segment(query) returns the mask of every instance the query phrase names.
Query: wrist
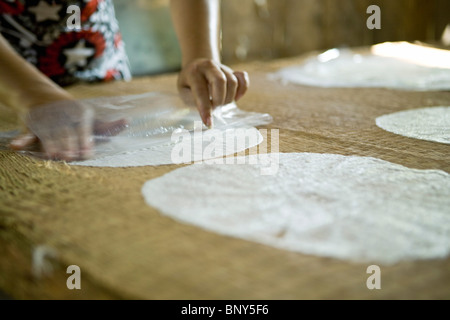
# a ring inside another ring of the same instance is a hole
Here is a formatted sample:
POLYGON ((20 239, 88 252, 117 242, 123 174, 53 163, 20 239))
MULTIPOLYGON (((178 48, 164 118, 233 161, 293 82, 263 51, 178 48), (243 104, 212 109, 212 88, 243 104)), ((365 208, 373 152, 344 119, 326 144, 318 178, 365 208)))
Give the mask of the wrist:
POLYGON ((197 56, 187 59, 183 59, 182 65, 182 69, 184 69, 190 65, 193 64, 203 61, 210 61, 219 64, 221 64, 221 59, 218 57, 217 57, 210 55, 197 55, 197 56))
POLYGON ((73 96, 65 90, 57 86, 50 85, 46 84, 37 84, 30 89, 26 90, 18 90, 17 101, 13 104, 23 112, 26 112, 31 109, 37 107, 54 102, 64 100, 74 100, 73 96))

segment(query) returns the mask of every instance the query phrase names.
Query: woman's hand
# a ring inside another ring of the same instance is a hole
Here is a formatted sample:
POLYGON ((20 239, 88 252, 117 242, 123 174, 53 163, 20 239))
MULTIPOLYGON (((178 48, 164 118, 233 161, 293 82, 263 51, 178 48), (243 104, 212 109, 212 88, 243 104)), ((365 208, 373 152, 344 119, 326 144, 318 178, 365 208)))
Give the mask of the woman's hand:
POLYGON ((187 64, 180 72, 178 80, 178 88, 181 98, 188 104, 196 106, 204 123, 211 128, 211 113, 214 108, 231 103, 240 99, 246 92, 250 84, 248 74, 241 71, 234 71, 230 68, 213 60, 205 59, 196 59, 187 64))
POLYGON ((196 105, 203 121, 207 126, 211 128, 211 112, 215 107, 227 104, 240 99, 248 89, 249 79, 247 72, 235 71, 220 63, 220 0, 170 0, 172 18, 182 52, 182 68, 178 81, 178 89, 183 100, 189 104, 196 105))
POLYGON ((18 137, 12 141, 10 145, 12 149, 19 150, 25 150, 34 143, 39 143, 43 158, 47 159, 71 161, 89 159, 93 154, 93 135, 110 136, 118 134, 126 127, 127 123, 125 119, 109 122, 103 122, 94 120, 94 113, 90 108, 75 100, 69 100, 60 100, 30 108, 25 117, 24 121, 27 127, 28 132, 18 137))

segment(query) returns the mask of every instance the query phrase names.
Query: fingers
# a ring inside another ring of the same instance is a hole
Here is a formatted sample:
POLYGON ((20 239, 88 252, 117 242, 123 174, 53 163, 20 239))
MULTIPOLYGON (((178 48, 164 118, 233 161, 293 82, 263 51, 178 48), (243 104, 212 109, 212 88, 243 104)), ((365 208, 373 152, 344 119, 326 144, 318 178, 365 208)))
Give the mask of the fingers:
POLYGON ((58 137, 54 140, 58 145, 58 151, 57 155, 59 160, 71 161, 75 160, 79 158, 79 149, 78 138, 76 133, 74 129, 69 127, 65 127, 60 129, 58 137))
POLYGON ((92 126, 88 124, 84 124, 78 128, 77 133, 78 137, 79 159, 83 160, 92 157, 93 153, 92 129, 92 126))
POLYGON ((196 73, 190 75, 190 88, 192 92, 194 101, 196 105, 199 112, 201 118, 203 122, 206 126, 211 127, 212 122, 211 115, 211 111, 213 106, 212 104, 210 92, 209 85, 205 77, 201 74, 196 73))
MULTIPOLYGON (((64 143, 59 143, 49 136, 47 136, 40 140, 44 154, 43 157, 49 159, 54 159, 69 160, 69 153, 72 147, 66 147, 64 143)), ((11 142, 10 147, 15 150, 23 150, 35 143, 39 140, 34 134, 28 133, 16 138, 11 142)))
POLYGON ((41 143, 44 158, 52 160, 59 160, 70 161, 79 160, 80 157, 79 152, 79 147, 77 134, 76 134, 74 129, 69 127, 62 127, 57 131, 53 131, 51 135, 48 135, 39 139, 41 143))
POLYGON ((42 147, 43 151, 44 152, 46 157, 45 158, 52 160, 60 160, 59 155, 59 147, 57 143, 52 139, 50 138, 46 138, 48 139, 42 139, 41 142, 42 147))
MULTIPOLYGON (((39 141, 38 137, 32 133, 28 133, 20 136, 16 138, 10 143, 10 147, 14 150, 21 151, 19 150, 24 150, 28 147, 39 141)), ((47 137, 43 139, 42 138, 41 142, 43 154, 42 157, 48 159, 59 159, 60 155, 59 149, 57 145, 50 137, 47 137)), ((41 155, 38 156, 41 157, 41 155)))
POLYGON ((244 96, 249 86, 249 78, 247 72, 235 72, 226 66, 211 60, 203 59, 194 60, 182 70, 180 74, 178 83, 180 95, 185 102, 194 102, 198 109, 203 122, 209 127, 211 124, 211 110, 217 107, 232 103, 233 101, 238 100, 244 96), (187 93, 190 91, 191 96, 187 93))
POLYGON ((82 160, 91 156, 92 152, 92 122, 93 114, 91 110, 78 102, 70 100, 63 100, 32 108, 26 116, 26 123, 28 128, 34 134, 30 137, 22 137, 13 141, 13 146, 19 149, 23 149, 28 144, 39 140, 42 149, 41 154, 37 154, 38 157, 42 157, 54 160, 63 160, 67 161, 82 160))
POLYGON ((227 96, 228 77, 218 66, 211 62, 210 64, 206 64, 201 70, 203 72, 206 79, 209 91, 209 97, 212 103, 213 108, 223 105, 225 103, 227 96))
POLYGON ((238 79, 230 68, 223 66, 222 68, 222 72, 223 72, 226 78, 226 95, 225 100, 219 105, 224 105, 232 103, 235 99, 239 84, 238 79))
MULTIPOLYGON (((22 150, 39 140, 41 147, 41 153, 35 155, 41 158, 55 160, 73 161, 78 160, 84 160, 92 157, 94 149, 93 144, 93 132, 98 135, 110 136, 117 135, 127 127, 128 122, 125 118, 110 122, 95 121, 94 129, 89 118, 82 117, 83 121, 75 122, 70 125, 60 123, 60 121, 55 123, 47 123, 46 130, 42 129, 38 130, 39 138, 34 134, 25 134, 15 139, 11 143, 11 148, 18 150, 22 150)), ((32 127, 36 128, 37 124, 32 127)))
POLYGON ((92 146, 90 130, 86 127, 82 128, 72 127, 64 127, 52 133, 54 135, 40 139, 43 151, 47 159, 69 161, 84 160, 92 156, 92 146))
POLYGON ((236 77, 238 82, 238 86, 236 91, 235 100, 237 101, 241 99, 244 96, 248 89, 250 85, 250 81, 248 73, 246 72, 236 71, 238 72, 234 72, 235 77, 236 77))

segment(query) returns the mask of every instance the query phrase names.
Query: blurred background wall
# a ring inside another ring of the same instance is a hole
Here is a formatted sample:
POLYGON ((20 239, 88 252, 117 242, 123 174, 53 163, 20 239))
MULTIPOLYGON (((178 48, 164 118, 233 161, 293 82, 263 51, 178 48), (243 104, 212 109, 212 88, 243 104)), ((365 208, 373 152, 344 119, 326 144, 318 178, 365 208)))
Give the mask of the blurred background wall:
POLYGON ((136 76, 142 75, 163 73, 178 70, 181 59, 181 55, 175 32, 173 28, 168 4, 170 0, 114 0, 115 11, 119 24, 130 62, 132 74, 136 76))
MULTIPOLYGON (((323 50, 335 47, 352 46, 363 46, 388 41, 412 41, 437 42, 441 37, 446 25, 450 23, 450 0, 222 0, 222 53, 224 62, 230 64, 243 61, 262 60, 294 56, 315 50, 323 50), (381 30, 370 30, 365 26, 369 15, 365 12, 370 5, 378 5, 381 10, 381 30)), ((115 0, 116 14, 120 24, 130 60, 132 71, 135 75, 152 74, 178 70, 181 56, 170 17, 169 0, 115 0)))

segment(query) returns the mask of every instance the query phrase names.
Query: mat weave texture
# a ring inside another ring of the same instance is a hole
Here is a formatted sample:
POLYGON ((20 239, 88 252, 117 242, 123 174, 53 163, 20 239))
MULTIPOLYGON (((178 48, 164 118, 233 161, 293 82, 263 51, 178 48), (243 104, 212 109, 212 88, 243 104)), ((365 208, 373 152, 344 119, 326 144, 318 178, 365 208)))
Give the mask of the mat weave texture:
MULTIPOLYGON (((180 167, 176 165, 127 168, 95 168, 70 166, 64 163, 37 160, 5 150, 0 150, 0 288, 15 298, 48 299, 273 299, 450 299, 450 259, 399 263, 392 266, 382 266, 382 290, 367 290, 367 265, 285 251, 250 242, 219 235, 173 221, 145 204, 141 192, 143 183, 180 167), (31 274, 31 251, 40 244, 52 248, 58 253, 53 274, 36 280, 31 274), (65 269, 73 263, 81 268, 82 290, 67 290, 65 269)), ((329 89, 280 84, 267 79, 267 74, 287 65, 302 62, 303 56, 294 59, 251 63, 233 67, 249 71, 252 84, 249 92, 238 104, 242 110, 270 113, 275 121, 262 129, 280 129, 280 152, 300 152, 331 153, 374 157, 412 168, 450 170, 450 146, 403 137, 384 131, 376 126, 375 119, 379 116, 399 111, 430 106, 450 106, 450 92, 412 92, 383 89, 329 89)), ((176 74, 138 78, 128 83, 121 82, 93 85, 80 85, 69 89, 78 98, 136 94, 151 91, 175 92, 176 74)), ((9 130, 17 127, 13 113, 0 107, 0 131, 9 130)))

